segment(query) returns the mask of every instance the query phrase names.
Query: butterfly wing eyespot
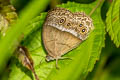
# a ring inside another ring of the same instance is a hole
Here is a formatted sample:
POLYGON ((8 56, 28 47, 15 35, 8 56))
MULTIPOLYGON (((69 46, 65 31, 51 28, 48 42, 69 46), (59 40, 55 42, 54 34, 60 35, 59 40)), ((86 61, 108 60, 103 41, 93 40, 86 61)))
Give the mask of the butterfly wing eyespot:
POLYGON ((68 29, 72 28, 72 24, 73 23, 69 22, 67 23, 66 23, 64 27, 68 29))
POLYGON ((83 25, 84 24, 80 24, 79 27, 82 27, 83 25))
POLYGON ((67 18, 64 17, 60 18, 59 23, 60 24, 61 24, 65 23, 66 19, 67 18))
POLYGON ((80 32, 82 34, 86 34, 87 33, 87 29, 86 28, 82 28, 80 32))
POLYGON ((82 33, 84 33, 86 30, 87 29, 82 29, 82 33))
POLYGON ((71 23, 67 23, 67 26, 71 26, 71 23))

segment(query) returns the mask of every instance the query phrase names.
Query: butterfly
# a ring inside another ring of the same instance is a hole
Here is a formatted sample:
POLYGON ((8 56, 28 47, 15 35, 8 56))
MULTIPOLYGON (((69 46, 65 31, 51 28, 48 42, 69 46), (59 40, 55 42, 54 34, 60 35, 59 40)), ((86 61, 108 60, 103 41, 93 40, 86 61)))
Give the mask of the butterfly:
POLYGON ((47 51, 48 55, 47 54, 46 59, 47 61, 56 60, 56 68, 57 66, 58 60, 60 59, 64 59, 64 57, 60 57, 63 55, 75 48, 79 46, 81 42, 82 42, 88 38, 89 34, 94 28, 93 24, 92 19, 83 12, 76 12, 74 13, 64 8, 60 8, 58 7, 56 8, 55 8, 49 11, 48 12, 46 19, 43 26, 42 34, 42 38, 45 49, 47 51))

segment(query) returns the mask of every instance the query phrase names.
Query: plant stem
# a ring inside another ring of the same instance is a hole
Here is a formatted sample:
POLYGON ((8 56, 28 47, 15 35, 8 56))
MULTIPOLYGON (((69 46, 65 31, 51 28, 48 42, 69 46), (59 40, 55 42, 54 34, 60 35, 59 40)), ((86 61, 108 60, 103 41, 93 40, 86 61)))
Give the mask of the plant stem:
POLYGON ((98 0, 100 1, 96 4, 95 8, 93 8, 89 14, 90 17, 95 11, 103 0, 98 0))

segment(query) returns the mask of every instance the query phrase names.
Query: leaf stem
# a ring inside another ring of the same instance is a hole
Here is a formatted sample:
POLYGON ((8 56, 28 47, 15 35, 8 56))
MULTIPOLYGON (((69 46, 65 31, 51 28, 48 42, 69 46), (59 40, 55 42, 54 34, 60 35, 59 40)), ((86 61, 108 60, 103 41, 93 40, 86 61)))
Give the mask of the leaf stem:
POLYGON ((89 14, 90 17, 98 7, 103 0, 98 0, 100 1, 96 4, 95 8, 93 8, 89 14))

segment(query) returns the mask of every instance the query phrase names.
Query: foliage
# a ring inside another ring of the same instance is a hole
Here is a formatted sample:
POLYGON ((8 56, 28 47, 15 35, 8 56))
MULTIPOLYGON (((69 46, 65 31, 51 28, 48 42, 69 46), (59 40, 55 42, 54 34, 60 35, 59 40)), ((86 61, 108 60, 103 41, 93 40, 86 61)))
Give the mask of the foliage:
MULTIPOLYGON (((52 79, 55 80, 55 79, 59 80, 63 79, 62 80, 72 79, 71 80, 77 79, 79 76, 79 74, 81 79, 82 79, 87 75, 89 71, 91 71, 96 61, 97 60, 99 59, 99 55, 103 46, 104 46, 105 28, 100 16, 100 6, 91 17, 92 17, 94 23, 95 29, 93 33, 92 32, 88 40, 84 41, 78 48, 73 50, 64 56, 68 56, 72 58, 73 60, 68 61, 70 60, 59 61, 60 70, 56 70, 55 67, 54 62, 46 63, 46 61, 43 61, 42 60, 41 65, 39 62, 43 59, 45 60, 45 57, 41 57, 46 55, 43 49, 41 37, 41 29, 43 28, 38 29, 37 31, 32 34, 24 41, 24 45, 28 48, 33 58, 35 64, 35 68, 38 75, 39 77, 40 75, 40 79, 47 80, 47 79, 52 80, 52 79), (76 75, 71 78, 72 77, 70 77, 73 73, 76 75), (78 72, 74 73, 75 70, 77 69, 78 72), (77 68, 75 67, 79 66, 81 68, 77 68), (85 46, 85 45, 90 45, 86 47, 85 46), (94 19, 97 17, 98 17, 98 19, 94 19), (102 24, 98 26, 97 26, 98 24, 102 24), (98 32, 99 31, 101 32, 98 32), (57 76, 54 76, 55 75, 57 76), (62 76, 64 77, 61 77, 62 76)), ((89 14, 91 10, 92 10, 94 6, 98 1, 97 1, 93 3, 88 5, 82 4, 78 4, 73 2, 69 2, 66 4, 58 5, 58 7, 63 7, 68 9, 73 12, 77 12, 82 11, 87 12, 85 13, 89 14), (90 7, 89 9, 85 7, 90 7), (78 7, 80 8, 77 8, 78 7)), ((42 17, 35 22, 30 25, 36 24, 41 21, 45 19, 41 19, 44 18, 45 18, 44 13, 39 16, 40 17, 42 17)), ((20 74, 17 72, 20 71, 13 68, 12 69, 13 72, 10 74, 14 73, 16 74, 18 73, 19 75, 17 76, 20 76, 20 74), (16 71, 17 73, 15 73, 16 71)), ((16 77, 16 75, 14 75, 9 75, 13 77, 12 78, 9 79, 12 80, 14 79, 14 76, 16 77)), ((27 78, 25 76, 21 77, 20 80, 27 78)), ((39 25, 41 28, 42 26, 41 24, 41 26, 39 25)))
POLYGON ((108 28, 106 28, 108 32, 111 37, 111 38, 117 47, 119 47, 120 45, 120 32, 119 34, 120 30, 119 26, 120 24, 120 7, 119 3, 120 5, 120 0, 114 0, 113 3, 112 3, 110 8, 107 14, 107 17, 106 22, 107 26, 106 27, 108 28))

